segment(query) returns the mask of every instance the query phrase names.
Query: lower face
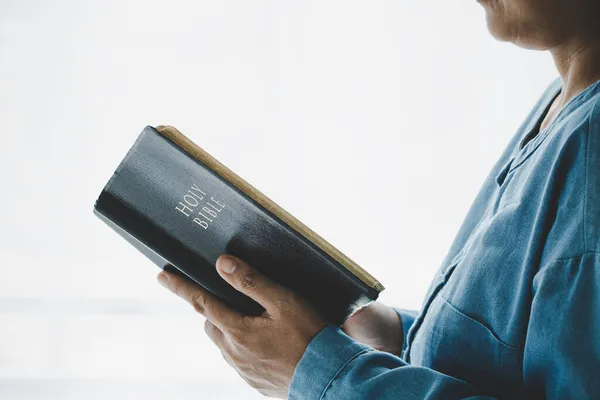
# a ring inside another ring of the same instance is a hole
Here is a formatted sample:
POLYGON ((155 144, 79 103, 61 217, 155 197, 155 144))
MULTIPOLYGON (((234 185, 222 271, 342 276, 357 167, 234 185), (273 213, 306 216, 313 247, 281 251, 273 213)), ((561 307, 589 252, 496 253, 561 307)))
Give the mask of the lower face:
POLYGON ((477 0, 485 9, 488 28, 491 34, 499 40, 512 42, 522 47, 540 49, 547 49, 559 44, 568 32, 568 17, 586 1, 560 0, 477 0))
POLYGON ((488 29, 493 36, 498 40, 509 41, 511 40, 511 24, 507 21, 508 17, 501 1, 495 0, 476 0, 482 5, 485 10, 488 29))

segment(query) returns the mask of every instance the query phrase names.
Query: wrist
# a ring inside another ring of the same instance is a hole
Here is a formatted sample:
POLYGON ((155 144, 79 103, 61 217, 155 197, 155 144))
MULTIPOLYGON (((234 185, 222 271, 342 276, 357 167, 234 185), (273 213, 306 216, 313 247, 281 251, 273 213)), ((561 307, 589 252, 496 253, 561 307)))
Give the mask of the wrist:
POLYGON ((385 331, 386 335, 384 342, 385 346, 379 350, 391 353, 400 357, 403 348, 404 336, 402 321, 397 312, 391 307, 380 303, 382 310, 382 318, 384 318, 386 327, 385 331))

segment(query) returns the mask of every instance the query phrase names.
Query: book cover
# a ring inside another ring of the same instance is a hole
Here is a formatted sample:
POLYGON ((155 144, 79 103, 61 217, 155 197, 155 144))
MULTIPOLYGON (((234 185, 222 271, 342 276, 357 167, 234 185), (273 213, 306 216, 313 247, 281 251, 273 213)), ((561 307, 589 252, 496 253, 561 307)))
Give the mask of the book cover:
POLYGON ((265 275, 303 296, 333 324, 340 325, 355 311, 375 300, 384 288, 376 279, 342 253, 186 137, 174 128, 167 126, 152 127, 148 125, 140 135, 98 197, 93 210, 96 215, 161 268, 172 268, 213 293, 231 306, 248 315, 259 315, 264 311, 260 305, 227 284, 216 272, 215 264, 218 257, 225 253, 237 256, 265 275))

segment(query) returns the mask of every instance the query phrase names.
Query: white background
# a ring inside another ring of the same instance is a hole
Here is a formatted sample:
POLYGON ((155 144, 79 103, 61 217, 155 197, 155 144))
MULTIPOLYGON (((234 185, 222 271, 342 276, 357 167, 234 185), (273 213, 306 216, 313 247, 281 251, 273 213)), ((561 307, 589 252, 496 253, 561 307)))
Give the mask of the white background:
POLYGON ((405 308, 418 308, 429 282, 446 253, 478 189, 502 150, 555 73, 548 54, 526 51, 494 41, 487 32, 483 11, 474 1, 356 0, 68 1, 0 0, 0 131, 1 137, 0 188, 0 399, 205 399, 258 397, 222 359, 203 332, 203 319, 156 283, 157 268, 92 215, 92 203, 144 125, 172 124, 380 279, 387 286, 381 301, 405 308))

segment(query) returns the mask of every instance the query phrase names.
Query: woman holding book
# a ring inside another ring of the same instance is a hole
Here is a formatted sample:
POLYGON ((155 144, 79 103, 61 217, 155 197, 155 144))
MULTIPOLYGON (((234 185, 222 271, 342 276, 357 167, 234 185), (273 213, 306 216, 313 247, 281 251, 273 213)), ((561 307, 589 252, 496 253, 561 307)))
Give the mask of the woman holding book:
POLYGON ((243 261, 223 254, 217 262, 217 269, 223 279, 264 306, 266 313, 260 317, 241 316, 197 286, 163 271, 158 281, 189 302, 207 318, 206 331, 228 361, 248 383, 265 395, 298 399, 409 399, 520 398, 577 399, 600 398, 600 165, 600 0, 479 0, 485 10, 490 31, 497 38, 523 47, 550 51, 560 75, 543 94, 486 179, 427 294, 421 312, 410 312, 375 303, 349 319, 342 330, 330 325, 301 298, 264 277, 243 261))

